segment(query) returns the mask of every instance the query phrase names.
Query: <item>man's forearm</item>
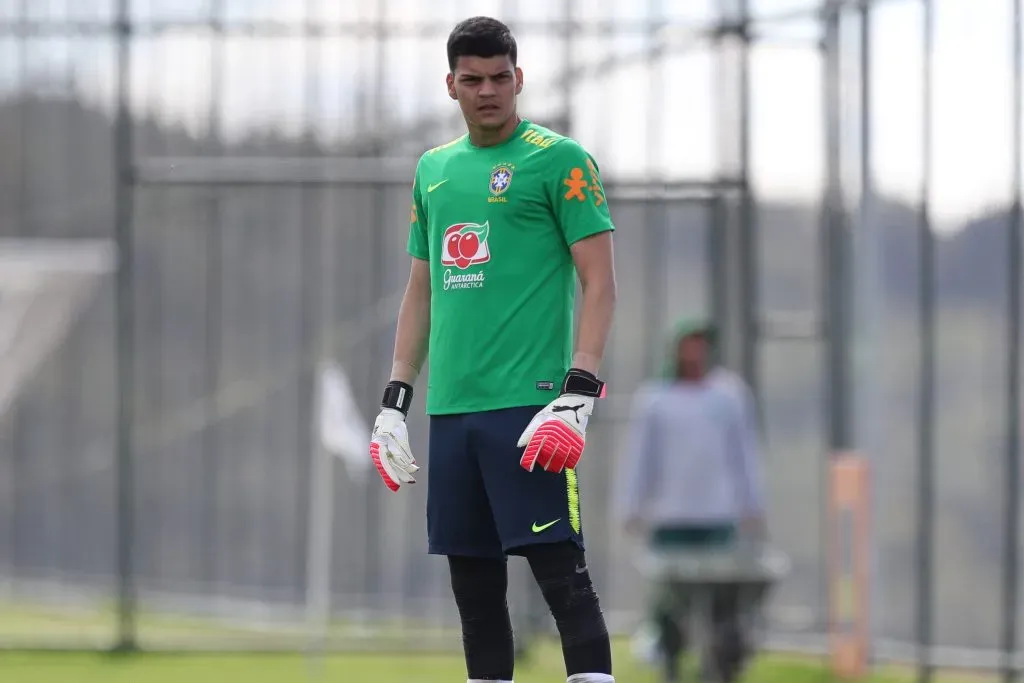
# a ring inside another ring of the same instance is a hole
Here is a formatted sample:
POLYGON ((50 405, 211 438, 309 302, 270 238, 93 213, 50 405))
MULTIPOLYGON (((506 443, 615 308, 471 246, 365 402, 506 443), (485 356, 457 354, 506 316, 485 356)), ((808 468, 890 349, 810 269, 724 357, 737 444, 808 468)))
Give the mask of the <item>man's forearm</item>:
POLYGON ((605 348, 613 319, 616 300, 616 289, 614 279, 610 276, 607 280, 589 283, 583 287, 582 304, 578 330, 576 348, 573 358, 573 366, 597 375, 603 359, 605 348))
POLYGON ((391 379, 404 382, 410 385, 414 384, 421 370, 427 354, 430 324, 430 291, 423 292, 410 288, 406 292, 399 310, 391 379))

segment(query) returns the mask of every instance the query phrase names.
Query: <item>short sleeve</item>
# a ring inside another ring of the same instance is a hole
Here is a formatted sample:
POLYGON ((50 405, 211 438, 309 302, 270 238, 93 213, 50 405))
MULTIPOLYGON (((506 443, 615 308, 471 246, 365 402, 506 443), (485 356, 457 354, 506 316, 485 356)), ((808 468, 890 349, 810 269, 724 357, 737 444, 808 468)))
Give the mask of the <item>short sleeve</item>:
POLYGON ((429 260, 429 246, 427 217, 423 207, 420 190, 421 186, 419 175, 419 164, 414 178, 411 196, 410 225, 407 249, 408 253, 417 259, 429 260))
POLYGON ((580 240, 598 233, 613 230, 614 226, 610 213, 607 199, 597 163, 581 144, 570 138, 562 140, 552 148, 554 159, 552 165, 552 198, 554 213, 563 232, 566 242, 570 246, 580 240))

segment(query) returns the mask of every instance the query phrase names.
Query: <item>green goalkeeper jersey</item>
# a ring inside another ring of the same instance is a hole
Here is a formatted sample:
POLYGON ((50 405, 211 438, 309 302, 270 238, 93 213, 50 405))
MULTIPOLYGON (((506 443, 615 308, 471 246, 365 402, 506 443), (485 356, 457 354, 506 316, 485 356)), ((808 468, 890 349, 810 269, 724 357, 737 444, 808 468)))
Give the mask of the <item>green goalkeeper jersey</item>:
POLYGON ((413 257, 429 261, 432 290, 426 411, 433 415, 484 411, 519 406, 545 405, 555 397, 572 359, 576 277, 570 246, 585 237, 614 229, 598 168, 592 156, 576 141, 525 120, 502 145, 475 147, 466 135, 422 154, 415 173, 408 251, 413 257))

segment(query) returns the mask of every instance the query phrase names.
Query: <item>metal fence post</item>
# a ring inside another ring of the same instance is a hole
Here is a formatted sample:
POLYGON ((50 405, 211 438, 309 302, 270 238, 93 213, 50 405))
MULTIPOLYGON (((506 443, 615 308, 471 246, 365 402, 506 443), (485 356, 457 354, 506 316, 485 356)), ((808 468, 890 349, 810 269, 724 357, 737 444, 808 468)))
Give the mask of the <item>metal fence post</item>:
POLYGON ((1021 194, 1022 190, 1021 154, 1022 148, 1021 96, 1022 76, 1021 0, 1013 0, 1013 82, 1012 87, 1013 137, 1013 193, 1008 252, 1008 276, 1007 381, 1005 477, 1005 523, 1002 601, 1002 647, 1003 653, 1002 678, 1005 683, 1013 683, 1017 677, 1015 655, 1017 644, 1019 589, 1019 558, 1021 502, 1020 489, 1021 466, 1020 457, 1021 367, 1021 278, 1022 220, 1021 194))
POLYGON ((935 347, 936 328, 935 315, 935 249, 930 210, 932 151, 933 21, 933 0, 924 0, 923 32, 922 173, 918 212, 919 258, 919 361, 917 503, 916 614, 917 676, 919 681, 930 681, 933 673, 931 651, 933 635, 934 496, 934 433, 936 352, 935 347))
POLYGON ((851 440, 848 402, 850 397, 847 364, 847 324, 849 284, 848 277, 849 238, 844 206, 841 163, 842 111, 840 42, 840 23, 839 8, 831 7, 826 20, 825 31, 825 68, 826 194, 824 212, 825 267, 822 271, 826 290, 827 348, 827 373, 829 392, 829 448, 833 451, 849 447, 851 440))
POLYGON ((841 63, 839 51, 840 19, 838 7, 829 9, 825 24, 825 71, 826 191, 823 228, 826 266, 823 270, 823 284, 826 290, 827 370, 829 393, 829 447, 831 451, 847 448, 851 441, 849 413, 849 386, 847 366, 847 323, 849 286, 848 277, 849 238, 844 206, 842 182, 841 159, 842 96, 840 90, 841 63))
POLYGON ((118 251, 118 263, 116 280, 117 300, 116 360, 117 370, 117 437, 116 441, 118 624, 117 651, 126 652, 136 650, 136 600, 134 580, 134 480, 133 459, 134 437, 135 341, 133 222, 134 212, 133 121, 131 114, 132 41, 131 0, 118 0, 116 29, 117 41, 117 111, 115 125, 115 234, 118 251))
POLYGON ((721 123, 718 133, 718 191, 727 186, 732 190, 719 200, 721 224, 716 228, 723 233, 717 246, 722 262, 715 278, 722 290, 717 309, 720 343, 721 361, 741 374, 758 397, 756 294, 756 240, 752 227, 753 209, 749 179, 750 137, 750 66, 751 20, 748 0, 719 0, 717 10, 716 24, 712 34, 717 72, 715 99, 716 115, 721 123))
POLYGON ((756 212, 751 179, 751 138, 752 134, 751 115, 751 13, 749 0, 737 0, 735 20, 738 28, 736 36, 740 43, 741 54, 739 59, 737 88, 739 116, 735 133, 738 139, 738 179, 740 187, 739 210, 740 252, 739 259, 742 282, 742 331, 743 337, 741 359, 742 372, 753 393, 759 417, 763 414, 759 363, 760 320, 759 241, 756 232, 756 212))

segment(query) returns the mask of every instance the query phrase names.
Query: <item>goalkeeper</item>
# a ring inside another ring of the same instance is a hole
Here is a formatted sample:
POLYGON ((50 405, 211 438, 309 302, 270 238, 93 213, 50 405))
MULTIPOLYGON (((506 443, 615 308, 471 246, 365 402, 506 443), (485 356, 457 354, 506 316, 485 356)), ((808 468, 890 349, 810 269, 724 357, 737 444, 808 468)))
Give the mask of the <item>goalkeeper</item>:
POLYGON ((513 632, 506 602, 508 555, 525 556, 557 626, 569 683, 613 683, 609 636, 585 558, 576 467, 583 452, 588 419, 605 386, 597 376, 613 314, 615 290, 611 233, 614 229, 596 162, 579 143, 518 116, 516 102, 524 83, 515 41, 505 24, 484 16, 463 20, 448 37, 447 93, 460 107, 468 133, 421 155, 414 178, 408 251, 412 257, 411 273, 399 313, 392 371, 373 430, 370 451, 380 476, 391 491, 415 482, 419 468, 411 452, 405 423, 417 378, 430 349, 430 374, 425 408, 430 418, 427 519, 429 553, 447 556, 452 589, 461 620, 466 665, 469 681, 513 681, 513 632), (583 290, 578 335, 573 347, 573 324, 577 273, 583 290))

